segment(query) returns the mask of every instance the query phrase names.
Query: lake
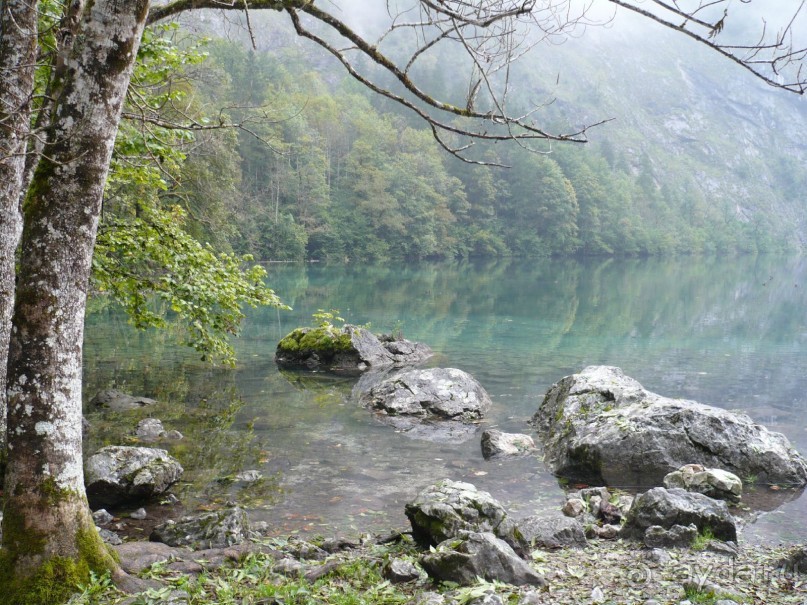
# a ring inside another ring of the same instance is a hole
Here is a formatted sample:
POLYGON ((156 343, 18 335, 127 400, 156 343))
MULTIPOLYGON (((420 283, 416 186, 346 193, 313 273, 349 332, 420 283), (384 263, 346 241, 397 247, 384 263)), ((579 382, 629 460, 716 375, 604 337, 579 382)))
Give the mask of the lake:
MULTIPOLYGON (((299 264, 269 266, 269 283, 293 310, 251 309, 236 345, 239 361, 235 368, 213 368, 176 343, 180 333, 134 331, 118 311, 95 300, 87 319, 85 354, 85 401, 104 387, 159 399, 157 408, 122 414, 87 411, 93 428, 87 452, 106 444, 126 442, 137 420, 151 414, 187 436, 167 447, 186 467, 185 481, 175 490, 188 507, 235 500, 248 506, 252 519, 267 521, 275 534, 333 535, 405 527, 404 504, 430 483, 445 478, 468 481, 489 492, 521 517, 563 504, 563 489, 539 459, 532 457, 503 461, 484 461, 477 435, 460 445, 412 439, 383 424, 351 400, 351 378, 279 371, 272 360, 277 341, 295 327, 310 324, 312 312, 335 309, 350 323, 367 324, 376 332, 402 331, 405 337, 427 343, 437 354, 425 365, 461 368, 477 377, 495 403, 481 428, 495 426, 507 432, 534 433, 527 424, 548 388, 559 379, 592 364, 616 365, 651 391, 748 413, 754 420, 786 435, 801 453, 807 448, 807 258, 745 257, 736 259, 522 260, 346 266, 299 264), (265 479, 248 487, 227 481, 234 473, 257 468, 265 479)), ((804 542, 807 538, 807 497, 796 491, 761 486, 743 498, 754 509, 744 515, 746 541, 804 542)))

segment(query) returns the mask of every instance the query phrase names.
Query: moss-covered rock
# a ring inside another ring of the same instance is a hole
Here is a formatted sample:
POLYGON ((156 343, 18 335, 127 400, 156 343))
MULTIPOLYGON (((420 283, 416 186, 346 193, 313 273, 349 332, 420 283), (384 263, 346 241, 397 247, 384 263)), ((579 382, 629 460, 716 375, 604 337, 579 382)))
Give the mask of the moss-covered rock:
POLYGON ((410 365, 421 362, 431 356, 432 352, 426 345, 415 343, 402 339, 379 338, 365 328, 349 325, 340 328, 330 325, 315 327, 303 327, 293 330, 278 343, 275 358, 276 363, 282 367, 315 370, 362 372, 370 368, 410 365))

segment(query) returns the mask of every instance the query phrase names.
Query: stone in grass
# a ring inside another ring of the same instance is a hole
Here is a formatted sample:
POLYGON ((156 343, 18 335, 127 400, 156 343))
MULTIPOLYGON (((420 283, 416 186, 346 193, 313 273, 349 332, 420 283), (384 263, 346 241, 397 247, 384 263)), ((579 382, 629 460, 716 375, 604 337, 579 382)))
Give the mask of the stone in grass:
POLYGON ((481 442, 481 447, 484 459, 488 459, 496 457, 519 456, 535 451, 536 447, 532 437, 525 434, 511 433, 507 433, 494 429, 487 429, 482 433, 481 442))
POLYGON ((420 579, 421 570, 411 562, 400 558, 392 558, 384 567, 382 572, 384 577, 393 583, 404 583, 420 579))
POLYGON ((479 577, 489 581, 498 581, 518 586, 531 585, 544 585, 546 582, 543 576, 522 560, 508 544, 489 532, 465 532, 462 536, 441 542, 434 550, 421 557, 421 564, 430 576, 436 580, 456 582, 461 585, 470 585, 475 583, 479 577))
POLYGON ((187 546, 197 549, 224 548, 244 542, 249 535, 249 524, 246 512, 237 506, 216 511, 193 516, 184 517, 177 521, 168 521, 154 528, 149 540, 156 542, 161 542, 174 547, 187 546))

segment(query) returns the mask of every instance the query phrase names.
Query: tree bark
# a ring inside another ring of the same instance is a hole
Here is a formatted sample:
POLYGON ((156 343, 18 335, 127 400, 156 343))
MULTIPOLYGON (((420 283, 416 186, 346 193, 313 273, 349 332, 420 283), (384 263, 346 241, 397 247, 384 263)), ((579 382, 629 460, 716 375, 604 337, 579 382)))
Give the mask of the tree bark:
POLYGON ((24 213, 24 225, 8 365, 8 461, 5 479, 5 515, 3 519, 3 549, 0 553, 0 583, 11 603, 58 603, 74 590, 76 581, 86 580, 90 570, 116 570, 116 565, 97 535, 87 504, 82 467, 81 384, 82 350, 86 297, 102 197, 122 107, 148 11, 148 0, 97 0, 87 4, 71 54, 61 93, 54 106, 47 142, 28 193, 24 213))
POLYGON ((3 84, 0 88, 0 470, 4 459, 6 432, 6 379, 9 343, 15 286, 15 257, 22 229, 22 217, 19 203, 26 158, 25 153, 28 141, 31 101, 34 85, 34 68, 37 50, 37 4, 35 0, 0 0, 0 80, 3 84))

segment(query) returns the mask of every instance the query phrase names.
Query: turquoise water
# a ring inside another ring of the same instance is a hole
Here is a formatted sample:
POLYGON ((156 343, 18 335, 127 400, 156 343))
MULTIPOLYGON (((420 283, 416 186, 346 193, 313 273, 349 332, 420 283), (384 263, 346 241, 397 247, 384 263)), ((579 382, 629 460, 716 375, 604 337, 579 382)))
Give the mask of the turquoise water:
MULTIPOLYGON (((564 493, 538 458, 488 462, 481 457, 478 435, 458 445, 418 441, 396 432, 353 403, 350 396, 353 380, 338 377, 279 372, 272 360, 277 341, 295 326, 307 324, 318 309, 337 309, 350 323, 369 324, 374 331, 402 330, 406 337, 428 343, 437 353, 427 365, 462 368, 475 376, 489 392, 495 404, 480 429, 494 425, 506 431, 532 433, 527 423, 550 384, 590 364, 617 365, 652 391, 746 412, 770 428, 785 433, 801 452, 807 451, 807 259, 765 257, 733 259, 509 261, 366 266, 270 265, 270 283, 294 311, 252 310, 236 345, 240 362, 235 369, 211 368, 174 344, 174 334, 133 332, 113 309, 98 309, 87 318, 85 391, 88 398, 100 388, 114 386, 164 402, 151 413, 186 434, 186 440, 170 447, 189 469, 179 495, 190 505, 231 498, 248 503, 253 519, 267 521, 278 534, 293 532, 326 535, 404 526, 403 504, 431 482, 445 477, 474 482, 523 516, 560 505, 564 493), (259 469, 267 479, 250 488, 224 487, 217 479, 244 469, 259 469)), ((807 541, 807 499, 797 492, 760 488, 745 499, 757 512, 747 514, 746 540, 807 541)), ((121 426, 128 429, 147 412, 99 417, 88 449, 120 439, 121 426)))

